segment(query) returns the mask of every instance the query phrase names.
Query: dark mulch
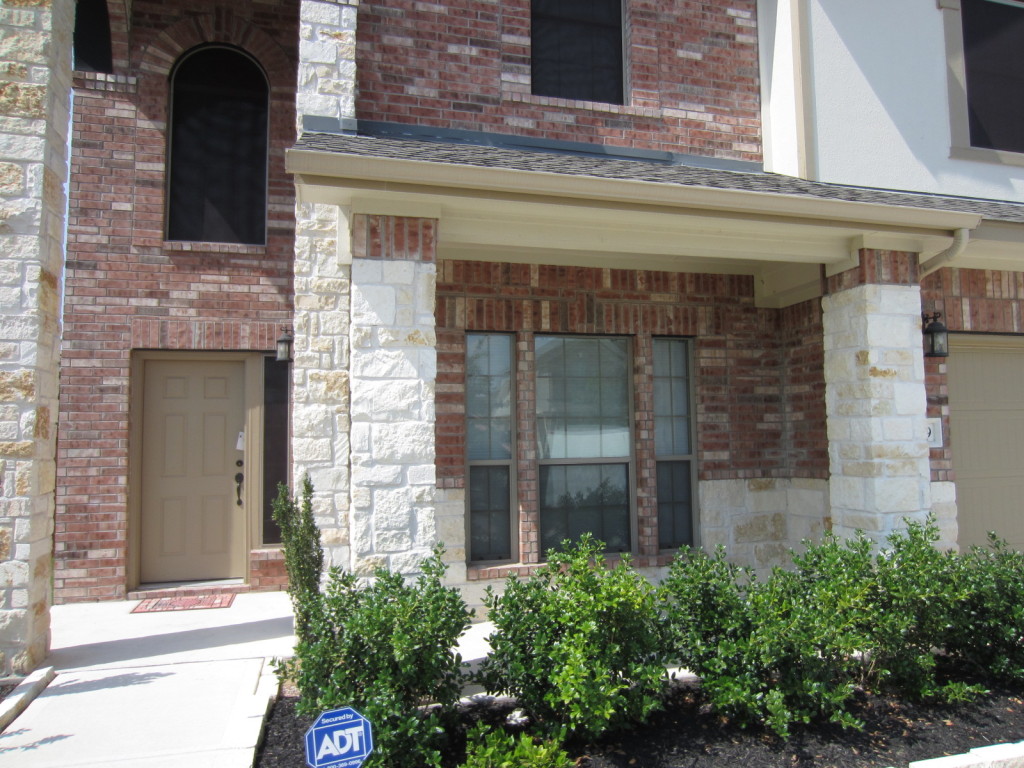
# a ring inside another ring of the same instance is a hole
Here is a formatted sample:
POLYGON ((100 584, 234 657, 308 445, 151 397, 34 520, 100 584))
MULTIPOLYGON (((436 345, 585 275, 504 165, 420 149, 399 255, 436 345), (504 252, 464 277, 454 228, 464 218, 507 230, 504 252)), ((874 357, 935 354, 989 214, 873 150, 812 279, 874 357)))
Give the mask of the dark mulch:
MULTIPOLYGON (((911 761, 965 752, 977 746, 1024 740, 1024 693, 1000 690, 970 704, 950 705, 909 704, 891 699, 865 697, 856 713, 865 723, 864 731, 850 731, 827 725, 797 728, 788 743, 759 728, 742 729, 708 712, 696 691, 682 689, 673 694, 664 711, 654 716, 649 724, 635 730, 613 734, 593 744, 574 745, 570 751, 580 768, 740 768, 904 768, 911 761)), ((305 765, 304 734, 312 720, 295 715, 296 698, 290 689, 276 703, 268 720, 265 741, 257 760, 257 768, 300 768, 305 765)), ((477 710, 463 713, 463 727, 475 717, 493 718, 502 712, 477 710)), ((455 735, 449 757, 453 766, 458 765, 463 747, 455 735)))

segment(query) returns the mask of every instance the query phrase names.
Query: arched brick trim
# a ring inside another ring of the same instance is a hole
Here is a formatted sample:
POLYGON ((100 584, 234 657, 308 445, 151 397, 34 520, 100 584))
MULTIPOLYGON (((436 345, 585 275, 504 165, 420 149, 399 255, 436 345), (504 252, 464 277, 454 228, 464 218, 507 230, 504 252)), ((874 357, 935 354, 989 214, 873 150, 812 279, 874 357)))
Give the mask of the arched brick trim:
POLYGON ((272 38, 255 25, 223 8, 217 8, 213 12, 185 19, 163 30, 152 43, 142 51, 138 68, 143 72, 168 76, 174 64, 185 51, 200 45, 212 43, 232 44, 246 51, 259 61, 266 71, 272 90, 283 86, 294 87, 294 66, 285 52, 272 38))
POLYGON ((131 0, 107 0, 107 4, 110 27, 112 55, 114 74, 125 74, 128 68, 130 60, 130 22, 131 0))

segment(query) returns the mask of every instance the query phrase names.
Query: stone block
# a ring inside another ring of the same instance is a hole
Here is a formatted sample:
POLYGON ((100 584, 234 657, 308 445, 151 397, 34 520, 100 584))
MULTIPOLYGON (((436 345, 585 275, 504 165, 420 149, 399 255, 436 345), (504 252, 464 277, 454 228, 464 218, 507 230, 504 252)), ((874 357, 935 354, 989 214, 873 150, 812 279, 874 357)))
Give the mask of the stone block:
POLYGON ((748 543, 770 541, 784 541, 786 537, 786 516, 783 512, 768 514, 754 515, 747 519, 737 522, 734 527, 733 540, 737 543, 748 543))
POLYGON ((412 422, 404 422, 395 424, 374 424, 372 457, 376 461, 421 464, 434 461, 434 428, 432 423, 412 422))
POLYGON ((374 537, 374 548, 377 553, 388 553, 407 552, 412 546, 412 537, 407 531, 378 531, 374 537))

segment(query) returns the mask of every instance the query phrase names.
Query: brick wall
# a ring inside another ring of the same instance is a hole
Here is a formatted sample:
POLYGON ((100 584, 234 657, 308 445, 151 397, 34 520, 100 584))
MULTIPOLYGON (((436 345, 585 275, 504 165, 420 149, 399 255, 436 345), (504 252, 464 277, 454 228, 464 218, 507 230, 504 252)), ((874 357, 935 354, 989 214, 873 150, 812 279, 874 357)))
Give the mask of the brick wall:
POLYGON ((442 4, 399 0, 360 3, 358 30, 358 119, 490 132, 757 161, 761 160, 759 91, 755 11, 755 1, 674 3, 667 0, 626 2, 626 105, 610 105, 534 96, 530 92, 530 0, 451 0, 442 4))
MULTIPOLYGON (((754 308, 752 279, 743 277, 441 260, 438 271, 437 310, 438 352, 436 454, 438 484, 449 489, 465 485, 464 400, 465 331, 515 332, 521 363, 531 360, 535 332, 632 335, 634 360, 634 415, 637 435, 642 435, 652 409, 650 344, 652 336, 669 335, 695 337, 698 473, 702 481, 765 478, 828 478, 828 449, 825 432, 823 357, 820 302, 809 302, 781 311, 754 308)), ((519 502, 524 515, 520 556, 529 563, 538 556, 531 513, 536 506, 532 420, 519 422, 519 502)), ((656 553, 653 446, 642 438, 637 441, 638 509, 641 554, 656 553)), ((520 364, 517 385, 520 413, 532 413, 533 381, 520 364)))
POLYGON ((282 324, 290 324, 294 227, 293 181, 284 170, 284 150, 294 142, 294 99, 298 33, 298 1, 263 2, 240 0, 218 5, 200 0, 153 2, 135 1, 128 35, 122 7, 112 13, 115 74, 76 73, 58 458, 59 463, 55 593, 63 601, 124 597, 126 584, 129 368, 131 349, 198 349, 271 350, 282 324), (214 42, 234 45, 252 54, 266 71, 271 87, 268 240, 265 246, 170 243, 163 241, 165 161, 169 71, 179 56, 193 46, 214 42))
MULTIPOLYGON (((1010 334, 1024 334, 1024 273, 969 269, 945 268, 929 275, 922 282, 922 305, 925 312, 941 312, 942 321, 950 331, 1010 334)), ((928 392, 928 417, 942 417, 945 447, 931 450, 932 479, 937 482, 955 480, 952 464, 954 436, 950 434, 946 361, 940 357, 925 360, 928 392)))

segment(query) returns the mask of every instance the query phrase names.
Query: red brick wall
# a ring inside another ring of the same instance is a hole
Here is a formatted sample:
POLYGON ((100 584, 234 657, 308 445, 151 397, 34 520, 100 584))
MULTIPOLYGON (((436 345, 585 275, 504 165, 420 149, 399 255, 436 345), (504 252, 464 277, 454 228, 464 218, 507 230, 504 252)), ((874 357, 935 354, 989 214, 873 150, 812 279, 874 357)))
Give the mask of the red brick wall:
POLYGON ((293 180, 284 172, 284 150, 294 142, 294 101, 298 32, 298 1, 235 0, 218 4, 203 0, 134 0, 129 35, 122 4, 112 3, 115 75, 76 73, 70 194, 69 231, 58 447, 55 596, 62 601, 124 597, 126 585, 129 367, 131 349, 200 349, 271 350, 282 323, 290 323, 294 229, 293 180), (229 43, 250 52, 262 65, 271 83, 268 242, 266 247, 163 242, 165 153, 169 71, 180 54, 196 45, 210 42, 229 43))
MULTIPOLYGON (((944 268, 926 277, 922 282, 922 311, 942 313, 942 321, 952 332, 968 332, 1014 334, 1024 333, 1024 273, 987 270, 944 268)), ((952 462, 954 437, 949 428, 947 373, 945 360, 940 358, 926 359, 926 381, 928 396, 928 417, 942 417, 945 447, 931 450, 932 481, 955 480, 952 462)))
POLYGON ((757 161, 761 161, 759 85, 754 1, 677 3, 670 0, 632 0, 626 4, 627 104, 620 106, 533 96, 530 92, 530 0, 505 0, 500 3, 460 0, 428 4, 411 0, 360 3, 357 32, 359 61, 357 115, 360 119, 489 132, 757 161))
MULTIPOLYGON (((442 487, 463 487, 465 479, 464 412, 465 331, 518 332, 518 355, 531 354, 533 332, 622 334, 633 336, 638 434, 649 415, 650 397, 641 369, 651 365, 649 347, 652 335, 670 335, 695 337, 698 469, 701 480, 780 477, 827 478, 828 460, 825 426, 822 331, 820 301, 811 301, 781 311, 755 308, 752 279, 745 277, 456 261, 439 262, 437 310, 438 344, 437 413, 437 480, 442 487)), ((653 465, 643 443, 637 443, 641 504, 653 502, 653 465)), ((520 423, 521 444, 530 445, 531 422, 520 423)), ((516 383, 521 395, 529 398, 533 384, 527 377, 516 383)), ((536 484, 526 478, 526 488, 536 484)))

